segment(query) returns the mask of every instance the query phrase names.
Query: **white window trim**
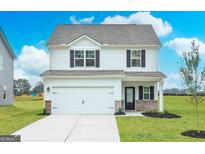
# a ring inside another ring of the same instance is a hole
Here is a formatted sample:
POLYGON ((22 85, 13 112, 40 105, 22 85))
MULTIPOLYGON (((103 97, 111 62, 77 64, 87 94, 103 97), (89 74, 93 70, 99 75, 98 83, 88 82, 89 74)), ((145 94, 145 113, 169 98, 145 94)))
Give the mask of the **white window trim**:
POLYGON ((103 45, 92 38, 84 34, 85 35, 83 35, 69 43, 69 44, 66 45, 69 46, 70 46, 74 43, 78 41, 83 38, 86 38, 91 41, 100 46, 103 45))
POLYGON ((130 66, 136 68, 137 67, 137 68, 141 67, 141 58, 142 50, 138 49, 132 49, 131 51, 131 55, 130 66), (140 57, 138 58, 133 58, 132 56, 132 52, 135 51, 140 51, 140 57), (132 64, 132 60, 136 60, 134 59, 139 59, 140 61, 140 65, 139 66, 133 66, 132 64))
POLYGON ((143 100, 150 100, 150 86, 144 86, 143 87, 143 100), (149 94, 149 99, 145 99, 144 97, 144 94, 149 94), (147 88, 148 87, 149 88, 149 92, 144 92, 144 88, 146 87, 147 88))
POLYGON ((3 100, 7 100, 7 86, 3 86, 3 100), (6 92, 6 98, 4 98, 4 92, 6 92))
POLYGON ((75 49, 74 52, 74 67, 79 68, 95 68, 96 66, 96 52, 95 51, 97 50, 93 49, 75 49), (75 58, 75 51, 83 51, 84 53, 84 58, 75 58), (83 59, 84 61, 84 66, 76 66, 75 64, 75 60, 78 59, 83 59), (90 50, 94 51, 94 58, 86 58, 86 51, 92 51, 90 50), (94 61, 94 66, 86 66, 86 60, 88 59, 93 59, 94 61))

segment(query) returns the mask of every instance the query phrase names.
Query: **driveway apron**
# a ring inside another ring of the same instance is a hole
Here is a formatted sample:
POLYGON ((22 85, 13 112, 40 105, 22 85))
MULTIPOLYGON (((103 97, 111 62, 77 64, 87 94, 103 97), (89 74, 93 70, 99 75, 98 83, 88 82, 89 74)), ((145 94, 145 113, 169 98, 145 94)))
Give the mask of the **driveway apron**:
POLYGON ((31 124, 31 125, 27 126, 16 132, 13 134, 20 135, 21 135, 21 140, 24 141, 46 141, 50 142, 54 141, 59 142, 97 142, 95 141, 102 142, 116 142, 120 141, 116 121, 114 116, 112 115, 52 115, 31 124))

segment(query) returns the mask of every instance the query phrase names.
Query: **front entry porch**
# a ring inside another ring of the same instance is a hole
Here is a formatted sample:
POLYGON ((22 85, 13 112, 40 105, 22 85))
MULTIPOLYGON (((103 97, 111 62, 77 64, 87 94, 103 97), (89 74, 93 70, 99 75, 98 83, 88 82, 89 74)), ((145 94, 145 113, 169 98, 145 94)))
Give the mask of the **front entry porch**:
POLYGON ((122 81, 122 100, 116 102, 116 109, 121 108, 126 112, 135 111, 139 112, 148 111, 156 111, 163 112, 163 80, 158 80, 160 81, 122 81), (159 95, 159 100, 158 97, 158 93, 159 95))

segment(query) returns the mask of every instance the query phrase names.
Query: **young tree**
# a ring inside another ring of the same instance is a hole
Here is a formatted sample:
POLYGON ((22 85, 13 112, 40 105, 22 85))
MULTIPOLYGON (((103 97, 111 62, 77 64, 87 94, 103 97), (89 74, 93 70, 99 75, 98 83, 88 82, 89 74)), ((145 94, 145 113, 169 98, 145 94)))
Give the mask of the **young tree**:
POLYGON ((200 60, 199 49, 199 45, 196 45, 195 41, 193 40, 191 43, 191 50, 187 52, 183 52, 183 57, 181 61, 180 72, 181 76, 183 80, 184 85, 190 95, 189 100, 188 98, 189 102, 190 102, 195 105, 196 117, 196 127, 199 134, 200 132, 199 113, 199 104, 203 102, 204 100, 205 81, 205 68, 203 69, 200 68, 200 60), (198 95, 200 94, 198 93, 204 93, 202 94, 198 95))
POLYGON ((32 92, 37 93, 43 93, 44 91, 44 86, 42 81, 39 81, 39 83, 38 81, 32 91, 32 92))
POLYGON ((18 96, 24 94, 29 94, 30 92, 31 85, 30 84, 28 80, 26 79, 17 79, 19 80, 15 80, 14 83, 14 95, 18 96))

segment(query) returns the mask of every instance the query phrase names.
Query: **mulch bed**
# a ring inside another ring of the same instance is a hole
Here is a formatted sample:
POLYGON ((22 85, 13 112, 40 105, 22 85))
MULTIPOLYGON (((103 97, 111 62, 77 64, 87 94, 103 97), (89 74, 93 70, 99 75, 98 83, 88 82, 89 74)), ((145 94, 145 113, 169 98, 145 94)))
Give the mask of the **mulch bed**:
POLYGON ((126 115, 126 113, 124 112, 117 112, 113 115, 126 115))
POLYGON ((176 118, 181 118, 181 116, 171 113, 167 112, 162 113, 160 112, 146 112, 142 113, 142 114, 147 117, 162 118, 169 118, 167 119, 176 118))
POLYGON ((204 138, 205 140, 205 131, 200 130, 199 134, 197 130, 188 130, 190 131, 182 132, 181 135, 186 136, 198 138, 204 138))
POLYGON ((45 116, 43 115, 47 116, 50 114, 46 113, 38 113, 37 115, 41 116, 45 116))

